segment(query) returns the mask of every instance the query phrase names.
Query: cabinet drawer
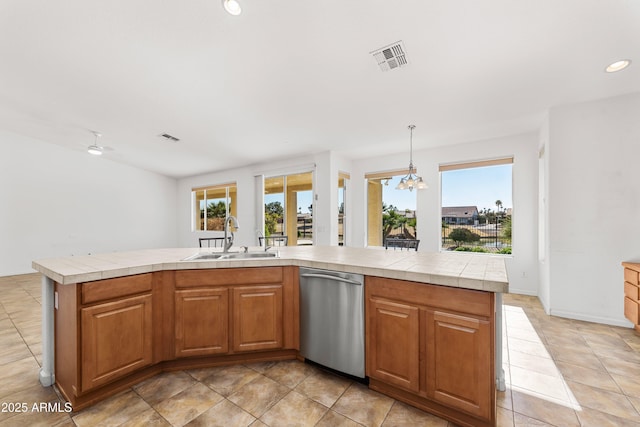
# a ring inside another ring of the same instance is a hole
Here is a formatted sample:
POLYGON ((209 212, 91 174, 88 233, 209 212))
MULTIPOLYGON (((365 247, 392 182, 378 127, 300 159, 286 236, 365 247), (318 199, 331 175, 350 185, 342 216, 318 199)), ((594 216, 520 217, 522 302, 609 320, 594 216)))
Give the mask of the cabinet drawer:
POLYGON ((629 298, 625 297, 624 304, 624 313, 625 317, 637 325, 640 323, 640 313, 639 306, 638 302, 634 301, 629 298))
POLYGON ((282 283, 283 279, 283 271, 282 267, 255 267, 251 268, 210 269, 206 270, 187 270, 177 271, 175 275, 175 282, 176 288, 190 288, 204 286, 243 285, 259 284, 282 283))
POLYGON ((634 270, 625 267, 624 272, 624 278, 625 282, 629 282, 633 285, 638 286, 638 272, 634 270))
POLYGON ((82 283, 82 304, 87 304, 105 300, 147 292, 151 291, 152 287, 152 273, 148 273, 137 275, 118 278, 101 280, 93 282, 82 283))
POLYGON ((640 300, 640 288, 628 282, 624 282, 624 288, 625 296, 635 301, 636 301, 640 300))

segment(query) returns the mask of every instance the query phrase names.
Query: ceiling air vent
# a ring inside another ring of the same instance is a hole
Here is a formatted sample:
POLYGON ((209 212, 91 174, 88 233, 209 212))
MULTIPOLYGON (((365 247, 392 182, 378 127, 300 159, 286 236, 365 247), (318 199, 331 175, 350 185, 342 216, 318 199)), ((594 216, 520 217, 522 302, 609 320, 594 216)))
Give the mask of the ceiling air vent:
POLYGON ((162 133, 164 134, 158 135, 162 138, 166 139, 167 141, 176 143, 177 142, 181 140, 167 133, 162 133))
POLYGON ((371 53, 382 71, 386 71, 407 65, 406 51, 401 40, 390 45, 381 48, 369 53, 371 53))

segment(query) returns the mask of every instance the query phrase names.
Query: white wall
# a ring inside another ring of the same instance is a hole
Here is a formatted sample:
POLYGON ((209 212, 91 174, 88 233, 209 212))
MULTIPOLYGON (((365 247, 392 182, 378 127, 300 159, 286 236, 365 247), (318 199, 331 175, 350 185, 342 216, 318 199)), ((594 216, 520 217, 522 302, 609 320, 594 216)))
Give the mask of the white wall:
POLYGON ((549 195, 549 262, 551 287, 550 314, 611 324, 630 325, 623 317, 623 272, 620 262, 628 260, 640 260, 640 188, 638 174, 640 155, 640 92, 613 98, 552 108, 549 114, 549 141, 547 153, 549 157, 549 195))
POLYGON ((549 313, 551 302, 551 288, 549 264, 549 210, 548 206, 549 180, 549 155, 548 151, 549 139, 549 121, 547 115, 539 133, 538 184, 538 237, 539 282, 538 297, 546 312, 549 313))
POLYGON ((32 259, 149 248, 172 247, 177 243, 176 223, 176 180, 97 157, 64 148, 38 140, 0 130, 0 276, 30 273, 32 259))
MULTIPOLYGON (((533 295, 537 295, 538 289, 537 232, 537 179, 538 169, 537 158, 538 136, 534 133, 512 136, 414 152, 414 163, 417 167, 419 173, 430 187, 417 193, 417 217, 421 251, 440 251, 441 229, 441 202, 439 165, 443 164, 509 157, 514 156, 513 170, 513 256, 506 257, 511 292, 533 295)), ((354 191, 356 199, 353 225, 355 238, 359 246, 366 246, 366 189, 364 179, 365 173, 398 169, 406 169, 408 165, 408 151, 403 154, 354 161, 351 187, 354 191)))

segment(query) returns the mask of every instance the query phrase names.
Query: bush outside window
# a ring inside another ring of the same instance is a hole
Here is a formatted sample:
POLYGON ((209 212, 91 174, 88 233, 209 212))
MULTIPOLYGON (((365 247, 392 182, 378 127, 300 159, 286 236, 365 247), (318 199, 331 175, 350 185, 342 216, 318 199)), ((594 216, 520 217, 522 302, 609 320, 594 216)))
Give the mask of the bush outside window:
POLYGON ((194 231, 224 231, 224 223, 226 218, 230 215, 236 216, 237 202, 237 187, 234 183, 192 189, 192 193, 194 218, 194 231))

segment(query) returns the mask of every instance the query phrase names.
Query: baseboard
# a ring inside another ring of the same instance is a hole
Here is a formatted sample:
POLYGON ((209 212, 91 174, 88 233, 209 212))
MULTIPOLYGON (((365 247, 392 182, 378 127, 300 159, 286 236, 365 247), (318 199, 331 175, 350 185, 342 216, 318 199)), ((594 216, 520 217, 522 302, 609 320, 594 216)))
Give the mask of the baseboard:
POLYGON ((561 310, 557 310, 551 309, 549 314, 554 316, 590 322, 628 328, 632 328, 633 326, 630 322, 625 319, 611 318, 598 316, 586 315, 582 313, 579 313, 561 310))
POLYGON ((513 294, 525 295, 530 296, 538 296, 538 294, 536 291, 520 289, 513 289, 510 287, 508 293, 513 294))

